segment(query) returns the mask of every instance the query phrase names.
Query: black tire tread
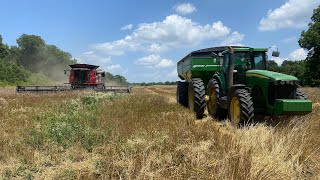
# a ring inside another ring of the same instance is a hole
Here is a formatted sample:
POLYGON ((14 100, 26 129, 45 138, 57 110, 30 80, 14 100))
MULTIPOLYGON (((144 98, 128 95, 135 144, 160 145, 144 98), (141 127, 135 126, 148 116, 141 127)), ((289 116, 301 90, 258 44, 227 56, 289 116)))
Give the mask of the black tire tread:
POLYGON ((178 81, 176 96, 177 103, 178 103, 187 108, 188 106, 188 82, 184 82, 178 81))
POLYGON ((203 81, 199 78, 193 78, 190 85, 194 86, 193 87, 194 93, 195 98, 194 96, 195 103, 194 101, 194 110, 193 110, 196 114, 197 119, 202 119, 204 115, 205 103, 205 89, 203 81))
POLYGON ((219 103, 220 97, 222 97, 222 91, 220 86, 217 80, 215 79, 211 79, 208 84, 208 89, 207 87, 208 91, 210 87, 213 86, 215 93, 216 97, 215 97, 217 101, 217 107, 216 112, 211 113, 213 114, 208 114, 214 118, 219 119, 217 120, 222 120, 227 118, 227 111, 224 109, 222 109, 219 103))
MULTIPOLYGON (((239 126, 244 126, 253 122, 254 114, 254 108, 252 98, 250 94, 247 90, 243 89, 238 89, 236 90, 235 91, 235 95, 238 97, 240 105, 240 119, 239 126)), ((230 100, 231 102, 231 99, 230 100)), ((230 107, 229 108, 230 110, 230 107)))

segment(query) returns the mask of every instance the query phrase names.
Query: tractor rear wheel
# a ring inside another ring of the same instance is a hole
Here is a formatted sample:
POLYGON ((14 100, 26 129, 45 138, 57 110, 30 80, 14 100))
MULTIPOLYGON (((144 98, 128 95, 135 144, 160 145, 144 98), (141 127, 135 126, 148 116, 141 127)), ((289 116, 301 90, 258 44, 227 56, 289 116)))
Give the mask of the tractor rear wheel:
POLYGON ((196 114, 197 119, 202 119, 203 117, 205 106, 205 89, 203 81, 199 78, 194 78, 189 82, 188 95, 188 106, 190 110, 193 110, 196 114))
POLYGON ((233 92, 233 93, 229 100, 229 109, 228 107, 229 112, 229 116, 231 123, 235 126, 243 126, 252 122, 253 120, 254 114, 254 110, 252 98, 248 92, 244 89, 238 89, 233 92))
POLYGON ((208 84, 207 88, 208 92, 208 98, 207 103, 206 101, 208 113, 211 117, 216 118, 220 120, 224 119, 227 117, 227 113, 225 109, 222 109, 222 108, 219 103, 220 97, 222 97, 221 87, 216 79, 211 79, 208 84))
POLYGON ((307 100, 308 98, 308 97, 304 92, 300 90, 296 90, 296 99, 298 99, 307 100))
POLYGON ((185 107, 188 107, 188 82, 184 82, 178 81, 177 89, 176 93, 176 97, 177 103, 178 103, 185 107))

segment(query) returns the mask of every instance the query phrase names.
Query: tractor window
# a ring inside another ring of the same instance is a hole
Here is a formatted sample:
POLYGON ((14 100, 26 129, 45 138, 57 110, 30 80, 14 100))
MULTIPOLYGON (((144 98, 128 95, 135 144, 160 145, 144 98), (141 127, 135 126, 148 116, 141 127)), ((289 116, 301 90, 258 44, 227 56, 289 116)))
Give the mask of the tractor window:
POLYGON ((251 66, 250 53, 246 52, 236 52, 234 55, 234 59, 235 69, 240 70, 246 70, 251 69, 251 66))
POLYGON ((263 52, 258 52, 254 54, 254 58, 255 68, 253 69, 264 70, 266 69, 265 58, 265 53, 263 52))

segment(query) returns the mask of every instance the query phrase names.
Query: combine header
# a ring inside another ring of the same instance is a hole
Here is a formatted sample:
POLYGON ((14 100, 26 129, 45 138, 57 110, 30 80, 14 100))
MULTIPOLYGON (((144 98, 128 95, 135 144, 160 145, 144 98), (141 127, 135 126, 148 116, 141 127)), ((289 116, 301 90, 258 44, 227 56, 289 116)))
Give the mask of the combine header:
POLYGON ((62 91, 83 90, 92 90, 100 92, 104 92, 127 93, 131 93, 131 87, 125 86, 106 86, 104 82, 105 72, 100 70, 98 66, 86 64, 74 64, 70 66, 71 70, 65 70, 65 75, 69 74, 69 81, 69 85, 53 86, 17 86, 16 91, 20 93, 23 92, 55 92, 62 91))

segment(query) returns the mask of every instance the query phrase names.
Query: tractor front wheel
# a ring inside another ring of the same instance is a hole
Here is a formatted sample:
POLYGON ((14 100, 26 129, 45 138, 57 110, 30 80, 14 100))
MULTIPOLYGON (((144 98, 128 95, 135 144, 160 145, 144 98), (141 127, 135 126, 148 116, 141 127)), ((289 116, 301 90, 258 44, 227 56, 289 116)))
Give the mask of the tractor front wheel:
POLYGON ((199 78, 194 78, 189 82, 188 95, 188 105, 189 109, 194 111, 196 114, 197 119, 202 119, 203 117, 205 105, 205 89, 203 81, 199 78))
POLYGON ((253 121, 254 113, 253 101, 249 93, 244 89, 238 89, 233 92, 232 96, 228 98, 229 100, 229 109, 228 107, 229 112, 229 116, 231 123, 235 126, 243 126, 252 122, 253 121))

